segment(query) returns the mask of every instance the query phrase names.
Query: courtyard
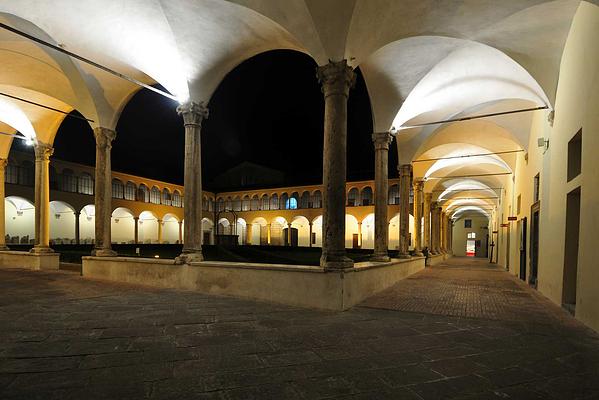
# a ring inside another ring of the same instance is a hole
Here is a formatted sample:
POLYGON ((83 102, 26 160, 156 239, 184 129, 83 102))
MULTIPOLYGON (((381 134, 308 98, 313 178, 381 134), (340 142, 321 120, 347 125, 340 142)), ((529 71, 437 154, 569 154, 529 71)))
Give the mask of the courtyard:
POLYGON ((38 272, 15 269, 0 269, 0 399, 13 399, 293 399, 599 399, 599 338, 575 319, 510 274, 485 261, 457 257, 421 271, 346 312, 323 312, 224 297, 208 296, 189 291, 166 290, 86 279, 73 271, 38 272))

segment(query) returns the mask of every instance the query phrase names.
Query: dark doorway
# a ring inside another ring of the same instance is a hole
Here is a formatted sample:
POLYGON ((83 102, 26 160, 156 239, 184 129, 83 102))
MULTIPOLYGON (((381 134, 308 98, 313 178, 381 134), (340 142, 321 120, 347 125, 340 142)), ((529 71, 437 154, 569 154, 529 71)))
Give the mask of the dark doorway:
POLYGON ((507 228, 506 248, 506 270, 510 271, 510 259, 511 233, 511 222, 509 222, 507 228))
POLYGON ((578 261, 579 239, 580 213, 580 187, 567 194, 566 219, 563 281, 563 290, 562 301, 563 307, 575 315, 577 284, 577 273, 578 261))
POLYGON ((203 234, 203 244, 209 245, 210 243, 211 245, 211 232, 209 231, 204 231, 203 234))
POLYGON ((357 234, 353 234, 352 239, 352 248, 357 249, 355 248, 360 248, 359 243, 359 235, 357 234))
POLYGON ((284 228, 286 229, 283 229, 284 241, 284 245, 287 246, 291 245, 293 247, 297 247, 298 245, 298 229, 296 228, 291 228, 291 244, 289 244, 288 228, 284 228))
POLYGON ((526 264, 527 256, 526 252, 527 246, 527 218, 523 218, 518 222, 519 240, 519 244, 520 242, 519 248, 520 268, 519 275, 520 279, 524 281, 526 280, 526 264))
POLYGON ((532 286, 536 288, 537 286, 538 263, 539 251, 539 231, 540 209, 540 202, 537 202, 531 206, 531 223, 530 230, 531 228, 530 239, 530 270, 529 274, 528 283, 532 286))

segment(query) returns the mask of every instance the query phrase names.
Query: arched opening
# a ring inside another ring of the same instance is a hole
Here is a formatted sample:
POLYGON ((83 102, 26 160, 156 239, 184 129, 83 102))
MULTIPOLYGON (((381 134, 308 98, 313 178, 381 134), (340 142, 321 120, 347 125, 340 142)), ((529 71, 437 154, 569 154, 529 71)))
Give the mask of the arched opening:
POLYGON ((373 204, 373 192, 371 187, 368 186, 362 189, 360 196, 360 201, 362 206, 368 206, 373 204))
POLYGON ((93 244, 95 241, 95 207, 92 203, 83 207, 80 213, 79 218, 80 240, 80 244, 93 244))
POLYGON ((292 224, 292 228, 295 232, 292 231, 292 245, 295 245, 303 247, 310 247, 310 228, 309 221, 306 217, 298 216, 293 219, 292 224))
POLYGON ((83 172, 78 178, 78 193, 82 194, 93 195, 94 193, 94 180, 92 176, 88 173, 83 172))
POLYGON ((202 221, 202 243, 206 245, 212 245, 215 243, 214 236, 215 232, 214 231, 214 224, 211 220, 207 218, 203 218, 202 221))
POLYGON ((33 244, 35 228, 35 209, 33 204, 29 201, 23 198, 15 196, 9 196, 5 198, 5 219, 6 241, 10 244, 33 244))
POLYGON ((357 188, 351 188, 348 193, 347 196, 347 206, 351 207, 358 206, 360 205, 359 194, 359 192, 357 188))
POLYGON ((164 188, 162 191, 162 196, 161 203, 164 205, 170 206, 171 205, 172 197, 170 192, 168 188, 164 188))
POLYGON ((322 231, 323 217, 319 216, 314 219, 312 223, 313 227, 312 232, 312 246, 315 247, 322 247, 322 231))
POLYGON ((345 231, 345 248, 360 248, 361 242, 359 234, 358 220, 352 215, 346 213, 345 222, 346 226, 345 231))
POLYGON ((134 243, 135 233, 135 222, 133 213, 127 208, 120 207, 113 210, 111 221, 111 237, 112 243, 130 244, 134 243))
POLYGON ((123 183, 118 179, 114 178, 112 181, 112 197, 117 199, 121 199, 124 198, 125 189, 123 183))
POLYGON ((149 190, 146 185, 142 183, 142 184, 139 185, 137 192, 137 201, 142 202, 146 202, 146 203, 150 201, 150 195, 149 190))
POLYGON ((182 207, 182 198, 181 193, 177 190, 176 189, 173 193, 172 200, 172 206, 177 207, 182 207))
POLYGON ((179 221, 177 217, 173 214, 166 214, 162 219, 162 243, 165 244, 179 243, 179 221))
POLYGON ((52 244, 75 244, 76 240, 75 233, 75 215, 74 208, 70 205, 61 201, 50 201, 50 239, 52 244))
POLYGON ((362 235, 361 240, 361 248, 366 249, 374 249, 374 225, 375 217, 373 213, 371 213, 363 219, 362 223, 361 232, 362 235))
POLYGON ((268 245, 267 221, 263 217, 258 217, 253 220, 251 224, 252 233, 251 238, 251 245, 268 245))
POLYGON ((160 190, 157 186, 153 186, 150 192, 150 195, 149 199, 150 203, 155 204, 160 204, 161 200, 161 194, 160 190))
MULTIPOLYGON (((287 226, 287 222, 285 218, 279 216, 272 220, 270 226, 270 245, 277 246, 282 246, 286 243, 286 239, 285 235, 287 226)), ((281 200, 283 197, 281 195, 281 200)))
POLYGON ((136 196, 137 188, 134 182, 128 181, 125 187, 124 194, 124 199, 134 201, 136 200, 136 196))
POLYGON ((153 212, 149 211, 144 211, 139 215, 138 226, 138 242, 146 244, 158 243, 158 219, 153 212))

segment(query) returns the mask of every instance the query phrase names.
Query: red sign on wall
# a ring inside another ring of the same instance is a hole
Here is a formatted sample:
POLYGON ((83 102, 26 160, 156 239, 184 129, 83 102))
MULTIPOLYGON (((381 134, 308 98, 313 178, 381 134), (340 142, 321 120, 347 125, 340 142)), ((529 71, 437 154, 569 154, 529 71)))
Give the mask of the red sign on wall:
POLYGON ((508 221, 517 221, 518 217, 517 219, 517 216, 510 216, 509 218, 508 216, 508 221))

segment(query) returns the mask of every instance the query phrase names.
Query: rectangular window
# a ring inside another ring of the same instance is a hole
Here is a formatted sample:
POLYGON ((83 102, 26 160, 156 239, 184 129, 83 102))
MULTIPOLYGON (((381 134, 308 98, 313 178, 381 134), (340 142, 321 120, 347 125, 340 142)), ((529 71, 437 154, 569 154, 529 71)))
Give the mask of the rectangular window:
POLYGON ((464 222, 465 223, 464 227, 467 228, 472 228, 472 220, 470 219, 465 219, 464 222))
POLYGON ((582 141, 582 129, 580 129, 568 143, 568 157, 567 174, 567 178, 568 182, 577 177, 581 173, 582 141))

